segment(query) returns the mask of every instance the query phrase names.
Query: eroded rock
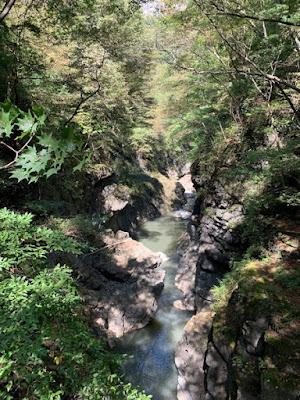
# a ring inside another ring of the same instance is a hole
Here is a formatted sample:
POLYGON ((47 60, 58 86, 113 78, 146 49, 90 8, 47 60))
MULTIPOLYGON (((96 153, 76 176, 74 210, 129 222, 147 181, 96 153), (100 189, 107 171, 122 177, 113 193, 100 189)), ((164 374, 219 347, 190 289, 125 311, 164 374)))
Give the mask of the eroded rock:
POLYGON ((186 326, 181 339, 178 344, 175 355, 175 363, 178 370, 178 377, 177 396, 178 400, 202 400, 207 399, 206 394, 204 377, 205 375, 204 367, 205 353, 207 347, 208 337, 211 327, 213 316, 213 314, 209 312, 204 312, 193 316, 186 326))
MULTIPOLYGON (((175 281, 177 287, 184 292, 184 299, 175 302, 174 306, 180 309, 195 310, 198 314, 191 319, 185 329, 176 351, 176 363, 179 375, 178 382, 178 400, 221 399, 228 398, 228 388, 236 392, 234 385, 230 383, 231 376, 229 359, 230 351, 220 343, 215 342, 212 335, 212 315, 211 310, 214 300, 212 288, 218 286, 224 274, 228 271, 231 254, 238 250, 239 240, 234 234, 234 228, 243 221, 243 212, 240 204, 232 204, 228 196, 215 192, 213 197, 207 194, 205 200, 197 199, 193 213, 200 213, 192 216, 189 226, 189 246, 184 253, 181 259, 175 281)), ((249 340, 257 338, 252 331, 249 335, 249 340)), ((186 238, 184 243, 188 242, 186 238)))
POLYGON ((187 250, 181 259, 178 267, 178 271, 175 278, 175 285, 182 291, 184 295, 184 299, 179 302, 174 303, 175 308, 190 310, 195 310, 195 287, 196 269, 198 257, 198 247, 195 243, 187 250))
POLYGON ((54 261, 65 263, 73 267, 74 273, 85 301, 85 309, 92 319, 97 330, 104 332, 112 343, 115 338, 119 338, 132 331, 143 327, 150 322, 157 308, 157 300, 161 293, 164 286, 165 271, 160 266, 165 257, 162 253, 154 253, 142 244, 130 238, 127 232, 119 231, 115 234, 109 230, 104 238, 103 248, 93 254, 83 256, 81 260, 67 254, 61 255, 54 261))
POLYGON ((165 271, 159 267, 164 259, 161 253, 154 253, 142 244, 130 238, 127 233, 118 231, 115 235, 108 234, 104 239, 107 248, 113 250, 111 254, 111 258, 109 262, 104 263, 98 258, 91 259, 93 268, 97 270, 102 279, 106 279, 105 285, 102 285, 99 291, 97 291, 97 303, 92 311, 95 323, 102 329, 104 329, 110 337, 120 338, 125 334, 145 326, 152 318, 157 308, 157 300, 163 288, 164 284, 165 271))

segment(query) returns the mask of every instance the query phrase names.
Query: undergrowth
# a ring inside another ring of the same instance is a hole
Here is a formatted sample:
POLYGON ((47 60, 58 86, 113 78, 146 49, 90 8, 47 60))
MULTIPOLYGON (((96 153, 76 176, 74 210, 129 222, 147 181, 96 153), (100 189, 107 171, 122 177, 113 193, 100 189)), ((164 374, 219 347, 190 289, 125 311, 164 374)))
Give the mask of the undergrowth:
POLYGON ((82 299, 72 278, 72 271, 65 265, 49 265, 46 256, 51 252, 68 252, 78 255, 84 246, 72 238, 65 236, 63 232, 34 225, 31 213, 19 214, 6 209, 0 209, 0 330, 1 334, 0 353, 0 398, 9 400, 18 399, 43 399, 47 400, 74 399, 138 399, 150 399, 146 395, 134 389, 128 384, 124 384, 116 372, 125 357, 107 350, 103 341, 95 336, 83 312, 82 299))

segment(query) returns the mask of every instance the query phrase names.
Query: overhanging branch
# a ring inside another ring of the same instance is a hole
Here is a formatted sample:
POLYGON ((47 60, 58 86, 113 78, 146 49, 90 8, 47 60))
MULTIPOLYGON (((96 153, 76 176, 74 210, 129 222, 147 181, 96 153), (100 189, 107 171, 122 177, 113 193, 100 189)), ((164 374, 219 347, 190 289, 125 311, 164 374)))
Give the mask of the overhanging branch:
MULTIPOLYGON (((260 17, 243 13, 239 13, 231 11, 227 11, 219 6, 219 5, 212 1, 210 1, 210 4, 219 12, 215 15, 223 15, 230 16, 242 19, 254 20, 255 21, 265 22, 281 24, 289 26, 294 26, 299 27, 300 23, 293 22, 287 21, 281 19, 267 18, 260 17)), ((199 1, 195 0, 193 0, 197 3, 199 3, 199 1)))
POLYGON ((17 0, 8 0, 0 13, 0 22, 1 22, 6 18, 10 11, 16 1, 17 0))

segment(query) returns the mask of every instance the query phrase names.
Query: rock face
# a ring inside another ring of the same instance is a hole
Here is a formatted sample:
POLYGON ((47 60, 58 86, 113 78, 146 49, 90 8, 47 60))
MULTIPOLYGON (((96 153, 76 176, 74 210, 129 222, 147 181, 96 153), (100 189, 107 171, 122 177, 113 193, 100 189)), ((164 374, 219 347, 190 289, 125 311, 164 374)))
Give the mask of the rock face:
POLYGON ((104 218, 106 221, 105 226, 115 232, 122 230, 127 232, 131 232, 140 224, 147 220, 160 216, 160 203, 163 203, 163 186, 158 180, 145 174, 139 174, 132 177, 133 181, 139 182, 136 185, 141 192, 144 191, 144 197, 132 195, 130 186, 119 183, 119 177, 115 174, 113 174, 92 182, 90 190, 91 194, 88 200, 89 204, 89 213, 96 217, 104 218))
POLYGON ((194 188, 190 173, 188 173, 180 178, 177 184, 178 187, 181 188, 181 194, 180 198, 184 197, 184 204, 181 204, 182 208, 183 209, 176 210, 173 214, 175 218, 182 219, 189 219, 191 218, 195 200, 195 188, 194 188))
POLYGON ((109 340, 113 343, 114 338, 119 338, 132 331, 143 327, 150 322, 157 308, 157 301, 164 286, 165 271, 160 266, 165 256, 161 253, 153 253, 142 244, 130 238, 128 233, 119 231, 115 234, 110 230, 104 238, 104 248, 97 253, 83 256, 82 260, 68 259, 65 255, 63 260, 56 260, 72 265, 85 302, 86 309, 93 321, 96 329, 105 333, 109 340))
POLYGON ((215 185, 210 196, 206 195, 204 199, 198 199, 194 208, 194 212, 188 227, 188 238, 184 239, 185 246, 181 243, 180 251, 182 255, 175 281, 176 286, 184 292, 184 299, 173 304, 180 309, 193 310, 197 313, 187 324, 177 348, 175 362, 179 373, 178 384, 178 400, 227 399, 228 375, 227 371, 229 352, 224 347, 214 342, 213 337, 213 315, 210 310, 213 304, 213 296, 211 289, 218 284, 229 267, 229 261, 232 253, 238 251, 239 239, 234 235, 234 230, 243 220, 242 206, 234 201, 226 192, 221 185, 215 185))
POLYGON ((187 165, 187 167, 184 171, 184 173, 180 179, 179 178, 179 182, 182 186, 183 187, 186 194, 193 194, 195 193, 195 189, 192 180, 192 176, 189 170, 190 166, 187 165))
MULTIPOLYGON (((266 400, 283 399, 294 400, 299 399, 300 377, 300 327, 295 316, 299 311, 299 286, 290 284, 289 290, 285 280, 300 267, 299 254, 299 246, 300 230, 292 224, 283 223, 283 227, 277 224, 279 235, 269 258, 264 261, 258 260, 238 270, 240 274, 220 309, 212 309, 214 299, 212 288, 217 285, 229 269, 229 263, 232 256, 241 252, 240 244, 236 229, 243 221, 243 208, 236 196, 228 193, 221 181, 215 181, 213 185, 205 186, 206 192, 197 199, 187 232, 181 237, 179 244, 179 252, 182 256, 176 278, 176 285, 184 294, 184 299, 173 304, 178 308, 194 310, 196 314, 187 324, 177 348, 175 361, 178 371, 178 400, 185 400, 266 400), (283 270, 285 275, 281 284, 280 279, 283 270), (286 324, 289 314, 291 324, 286 324)), ((199 177, 197 190, 204 184, 199 177)))
MULTIPOLYGON (((223 275, 228 269, 231 254, 237 251, 239 243, 239 239, 234 235, 234 229, 243 221, 242 205, 233 203, 225 191, 223 194, 221 186, 214 189, 219 194, 212 200, 209 199, 209 204, 202 205, 198 215, 194 213, 188 227, 188 232, 189 240, 184 239, 190 244, 184 253, 181 249, 182 257, 179 264, 178 272, 175 279, 175 284, 184 294, 184 299, 183 303, 189 311, 192 309, 198 312, 203 311, 209 311, 213 300, 212 295, 210 291, 213 286, 217 285, 223 275), (203 215, 204 208, 206 210, 203 215)), ((195 204, 195 211, 200 206, 195 204)))
POLYGON ((178 400, 203 400, 207 399, 205 391, 204 379, 203 378, 205 373, 204 368, 205 351, 206 351, 209 332, 211 328, 212 316, 210 312, 204 312, 193 316, 186 326, 180 341, 178 344, 175 356, 175 361, 178 371, 178 377, 177 396, 178 400))
POLYGON ((141 328, 150 322, 157 308, 157 299, 163 288, 163 284, 165 271, 159 268, 162 261, 162 255, 154 253, 140 243, 135 241, 125 232, 118 231, 116 235, 107 236, 104 243, 110 248, 114 248, 114 251, 111 264, 97 264, 96 260, 93 261, 93 266, 105 277, 111 281, 99 291, 98 296, 97 304, 93 311, 95 319, 95 323, 103 329, 106 329, 108 334, 120 338, 125 334, 137 329, 141 328))
MULTIPOLYGON (((185 203, 184 188, 178 181, 178 176, 169 177, 158 174, 154 176, 143 172, 129 176, 125 184, 120 183, 118 174, 108 174, 104 176, 93 176, 90 183, 89 194, 87 201, 89 205, 88 210, 91 215, 106 219, 105 227, 109 228, 103 240, 102 249, 92 254, 84 255, 81 260, 68 260, 65 255, 61 262, 69 264, 73 266, 79 286, 84 297, 87 311, 90 315, 99 333, 104 332, 113 343, 114 338, 119 338, 133 330, 141 328, 150 322, 157 308, 157 300, 163 288, 165 271, 159 267, 167 259, 163 253, 154 253, 130 237, 128 232, 132 233, 134 229, 145 221, 156 217, 177 207, 182 207, 185 203)), ((190 177, 182 179, 186 182, 190 182, 190 177)))
POLYGON ((102 187, 104 188, 100 191, 98 191, 97 196, 95 200, 95 204, 97 208, 96 212, 101 215, 102 214, 107 215, 110 217, 116 212, 121 210, 126 207, 130 200, 130 195, 128 187, 122 185, 118 185, 115 183, 102 187))
POLYGON ((88 201, 89 205, 88 210, 92 216, 106 219, 105 227, 116 232, 120 230, 128 232, 133 232, 140 225, 146 221, 159 217, 162 214, 183 206, 186 202, 183 186, 177 181, 176 177, 169 177, 159 174, 152 176, 142 173, 130 175, 127 184, 123 184, 119 182, 119 177, 115 174, 92 180, 89 190, 90 194, 88 201))

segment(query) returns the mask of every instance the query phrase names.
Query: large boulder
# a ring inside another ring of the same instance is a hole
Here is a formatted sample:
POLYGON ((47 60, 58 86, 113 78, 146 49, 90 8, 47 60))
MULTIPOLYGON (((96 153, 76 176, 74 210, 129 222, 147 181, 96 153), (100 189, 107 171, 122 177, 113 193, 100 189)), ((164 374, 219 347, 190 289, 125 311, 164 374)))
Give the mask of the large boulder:
POLYGON ((164 283, 165 271, 159 267, 164 259, 161 253, 154 253, 142 244, 130 238, 127 232, 118 231, 115 235, 111 231, 105 236, 104 241, 106 249, 110 251, 110 259, 103 262, 100 256, 95 256, 90 258, 89 263, 94 270, 98 272, 99 278, 103 281, 103 285, 99 286, 98 290, 94 291, 87 287, 83 288, 83 292, 87 298, 93 301, 92 313, 95 324, 107 333, 110 338, 119 338, 132 331, 143 327, 150 322, 157 308, 157 299, 161 293, 164 283))
POLYGON ((73 267, 74 273, 84 299, 86 311, 92 320, 97 331, 107 336, 112 344, 115 338, 119 338, 132 331, 143 327, 151 321, 157 308, 157 301, 164 286, 165 271, 160 266, 166 257, 161 253, 154 253, 142 244, 130 238, 128 233, 119 231, 115 234, 109 230, 104 238, 103 247, 94 253, 84 255, 80 260, 69 254, 57 255, 53 261, 67 264, 73 267))

